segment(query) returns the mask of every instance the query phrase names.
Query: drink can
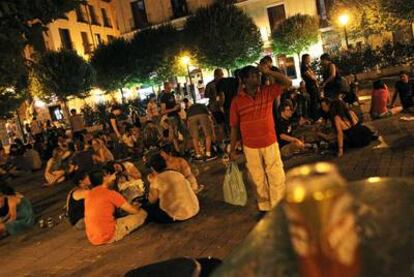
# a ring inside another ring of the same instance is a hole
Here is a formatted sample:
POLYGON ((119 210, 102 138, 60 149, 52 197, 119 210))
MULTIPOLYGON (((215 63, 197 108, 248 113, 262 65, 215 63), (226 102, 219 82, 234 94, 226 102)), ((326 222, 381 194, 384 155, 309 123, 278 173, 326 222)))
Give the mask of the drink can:
POLYGON ((318 163, 311 165, 306 165, 293 169, 287 173, 287 193, 284 208, 289 224, 289 231, 293 248, 296 254, 301 276, 327 276, 331 277, 342 276, 358 276, 360 271, 359 256, 359 241, 356 229, 356 222, 353 207, 354 200, 347 190, 347 183, 340 175, 337 169, 333 164, 325 163, 318 163))
POLYGON ((44 219, 40 219, 38 223, 40 228, 45 228, 45 220, 44 219))

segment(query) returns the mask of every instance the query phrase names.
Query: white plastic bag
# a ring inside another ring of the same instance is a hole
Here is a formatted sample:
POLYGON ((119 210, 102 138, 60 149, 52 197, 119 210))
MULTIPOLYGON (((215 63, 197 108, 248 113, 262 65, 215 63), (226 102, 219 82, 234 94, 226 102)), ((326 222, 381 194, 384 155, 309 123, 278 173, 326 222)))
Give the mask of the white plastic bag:
POLYGON ((234 205, 245 206, 247 203, 247 194, 244 182, 243 181, 242 175, 239 170, 236 162, 232 162, 228 165, 223 185, 223 194, 225 202, 234 205))

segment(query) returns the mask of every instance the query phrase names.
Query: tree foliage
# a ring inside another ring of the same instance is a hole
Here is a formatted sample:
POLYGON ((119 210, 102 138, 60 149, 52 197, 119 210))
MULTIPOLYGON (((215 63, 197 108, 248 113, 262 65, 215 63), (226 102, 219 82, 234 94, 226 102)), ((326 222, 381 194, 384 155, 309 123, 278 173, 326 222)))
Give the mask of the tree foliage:
POLYGON ((66 102, 69 96, 80 97, 86 97, 94 83, 94 72, 92 66, 88 63, 74 51, 62 50, 58 52, 50 51, 41 56, 34 68, 37 80, 38 80, 42 88, 43 94, 39 96, 46 100, 55 97, 61 101, 66 102))
POLYGON ((15 91, 11 89, 0 89, 0 118, 9 118, 13 117, 13 113, 17 110, 24 100, 25 99, 23 91, 15 91))
POLYGON ((281 54, 285 54, 290 55, 295 54, 299 55, 313 44, 318 42, 319 32, 319 22, 317 18, 308 15, 297 14, 288 18, 281 23, 272 34, 273 44, 273 48, 276 53, 281 54))
POLYGON ((96 72, 96 86, 106 91, 113 91, 117 89, 120 89, 128 85, 132 81, 134 70, 134 65, 133 61, 134 57, 132 54, 132 48, 130 43, 121 38, 114 40, 107 44, 101 44, 95 51, 90 61, 96 72))
MULTIPOLYGON (((350 21, 346 29, 350 31, 350 35, 354 37, 363 37, 367 38, 371 35, 378 34, 385 32, 398 30, 402 24, 407 23, 396 17, 384 8, 384 6, 380 3, 384 0, 336 0, 330 13, 331 23, 342 30, 343 26, 339 26, 338 20, 339 16, 345 13, 350 16, 350 21)), ((395 3, 391 0, 392 4, 392 6, 395 3)))
POLYGON ((409 22, 413 23, 414 19, 414 1, 410 0, 395 0, 391 1, 387 0, 381 0, 380 2, 383 8, 386 11, 390 13, 394 16, 401 19, 406 20, 409 22))
POLYGON ((199 60, 204 66, 212 68, 215 67, 220 67, 229 69, 233 69, 255 61, 260 57, 263 45, 259 30, 250 17, 249 17, 240 9, 233 5, 227 5, 217 1, 215 4, 201 8, 191 17, 186 21, 185 30, 188 39, 194 47, 199 60))
POLYGON ((45 28, 47 24, 58 18, 63 17, 65 13, 73 9, 80 4, 83 0, 18 0, 1 0, 0 5, 0 87, 13 87, 18 86, 21 80, 27 79, 27 69, 23 55, 23 49, 28 44, 37 47, 36 40, 38 36, 45 28))
POLYGON ((134 56, 133 61, 135 67, 134 74, 135 79, 140 82, 146 84, 151 84, 155 82, 168 79, 170 77, 174 76, 173 67, 172 68, 174 56, 180 52, 181 42, 181 37, 180 32, 170 25, 164 25, 157 28, 149 28, 137 33, 131 42, 132 50, 134 56))

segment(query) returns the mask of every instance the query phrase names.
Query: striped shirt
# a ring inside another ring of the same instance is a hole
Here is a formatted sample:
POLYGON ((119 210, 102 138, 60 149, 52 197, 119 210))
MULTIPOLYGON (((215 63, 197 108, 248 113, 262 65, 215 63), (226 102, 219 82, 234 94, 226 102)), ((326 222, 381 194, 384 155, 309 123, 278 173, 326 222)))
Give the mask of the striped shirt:
POLYGON ((282 91, 281 87, 278 85, 272 85, 268 86, 261 86, 254 98, 241 90, 232 102, 230 112, 230 125, 233 127, 239 127, 244 145, 250 148, 262 148, 270 146, 277 141, 275 126, 273 116, 273 103, 276 98, 281 95, 282 91))

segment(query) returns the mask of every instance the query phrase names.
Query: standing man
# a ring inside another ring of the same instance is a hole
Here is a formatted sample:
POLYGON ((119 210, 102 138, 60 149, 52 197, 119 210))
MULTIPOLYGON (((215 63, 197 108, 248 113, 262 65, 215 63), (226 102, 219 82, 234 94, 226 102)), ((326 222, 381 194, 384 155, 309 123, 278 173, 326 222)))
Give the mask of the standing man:
POLYGON ((71 112, 70 122, 72 127, 72 131, 73 139, 76 140, 81 140, 83 139, 82 132, 83 132, 85 128, 84 123, 84 118, 82 114, 77 114, 77 113, 76 109, 71 109, 70 114, 71 112))
MULTIPOLYGON (((115 134, 116 137, 118 141, 121 139, 121 135, 119 121, 118 117, 120 116, 122 112, 120 107, 117 105, 113 105, 111 108, 111 112, 109 116, 109 127, 111 131, 111 133, 115 134)), ((117 141, 114 139, 113 137, 114 141, 117 141)))
POLYGON ((189 136, 188 132, 184 124, 179 115, 181 108, 180 104, 176 101, 174 93, 172 89, 172 86, 170 82, 164 82, 164 90, 163 94, 160 99, 161 105, 161 115, 167 115, 169 120, 169 124, 171 124, 173 131, 173 141, 175 149, 179 152, 179 144, 178 140, 179 136, 179 132, 184 138, 184 146, 187 143, 189 136))
POLYGON ((264 212, 271 210, 284 197, 285 191, 285 175, 277 141, 272 109, 275 99, 282 94, 283 89, 291 86, 291 80, 283 74, 272 71, 267 65, 259 65, 258 68, 252 66, 248 66, 242 69, 240 73, 240 78, 244 85, 244 89, 235 97, 232 103, 230 115, 231 135, 230 158, 236 160, 236 144, 240 133, 244 146, 244 152, 247 162, 247 167, 252 177, 257 197, 259 211, 264 212), (267 86, 261 86, 260 72, 271 77, 275 80, 275 84, 267 86))
POLYGON ((218 82, 222 79, 224 75, 222 69, 218 68, 214 70, 214 80, 210 82, 206 85, 205 95, 209 100, 209 108, 213 116, 218 127, 218 137, 224 139, 224 129, 225 119, 223 111, 224 97, 223 93, 218 94, 217 86, 218 82))

